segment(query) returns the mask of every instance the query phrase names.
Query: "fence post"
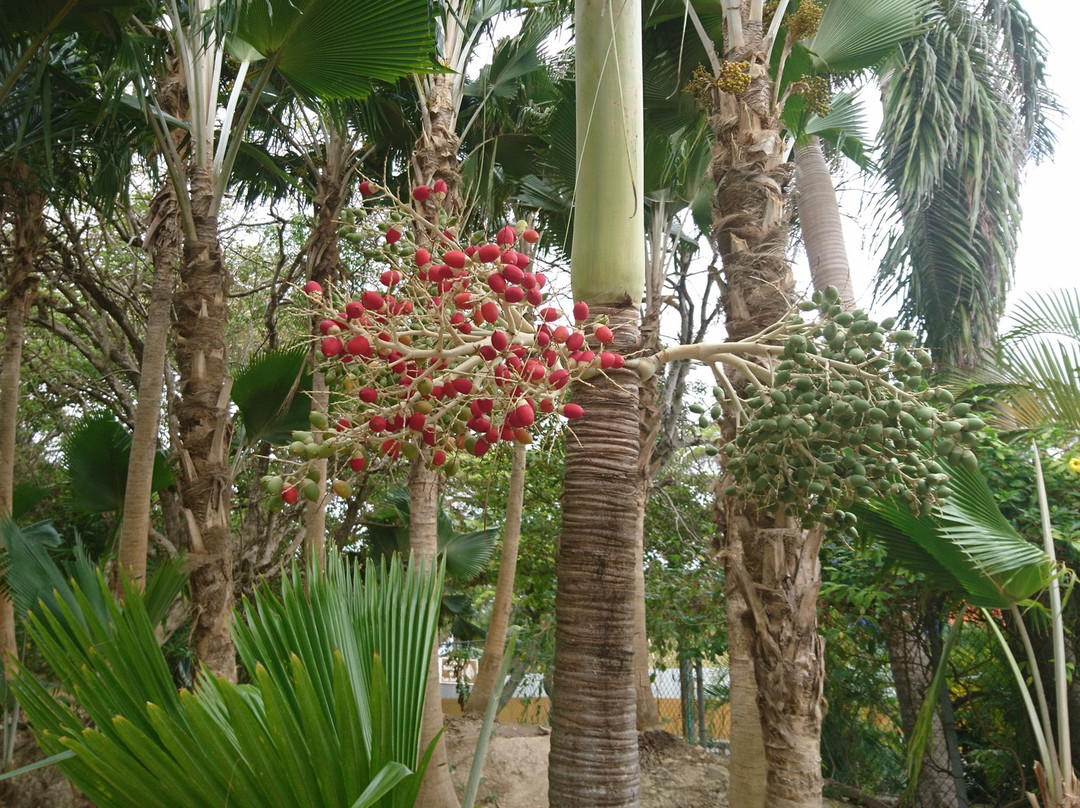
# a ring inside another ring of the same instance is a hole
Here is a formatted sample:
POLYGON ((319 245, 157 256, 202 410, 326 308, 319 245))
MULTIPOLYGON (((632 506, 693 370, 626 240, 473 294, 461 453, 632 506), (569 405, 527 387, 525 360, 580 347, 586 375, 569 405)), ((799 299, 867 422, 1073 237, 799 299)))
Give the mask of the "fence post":
POLYGON ((691 697, 690 688, 689 661, 680 658, 680 701, 682 724, 682 734, 684 739, 689 743, 693 743, 693 738, 691 730, 691 724, 692 720, 689 702, 691 697))
POLYGON ((703 669, 703 664, 700 656, 695 662, 695 669, 697 681, 698 734, 700 745, 704 748, 707 744, 706 719, 706 710, 704 692, 703 669))

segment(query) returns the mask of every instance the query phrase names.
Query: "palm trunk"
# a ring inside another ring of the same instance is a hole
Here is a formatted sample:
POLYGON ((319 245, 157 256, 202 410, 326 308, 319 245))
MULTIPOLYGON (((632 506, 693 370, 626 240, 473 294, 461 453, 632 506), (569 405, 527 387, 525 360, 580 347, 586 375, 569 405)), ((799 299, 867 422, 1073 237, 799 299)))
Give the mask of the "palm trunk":
POLYGON ((474 685, 465 708, 465 715, 473 717, 483 717, 493 693, 502 661, 511 610, 519 543, 526 473, 526 447, 515 442, 512 451, 512 464, 500 562, 494 602, 489 626, 474 685))
MULTIPOLYGON (((438 655, 438 639, 431 654, 420 743, 420 749, 424 751, 435 737, 439 736, 421 785, 415 805, 436 808, 457 807, 459 803, 450 776, 444 740, 442 736, 443 722, 438 655)), ((409 478, 410 502, 409 544, 414 560, 430 565, 435 563, 437 551, 437 515, 439 488, 438 472, 428 469, 422 457, 413 462, 409 478)))
MULTIPOLYGON (((124 512, 118 548, 118 565, 141 590, 145 584, 152 499, 153 468, 157 450, 166 357, 171 323, 173 284, 182 241, 175 189, 168 182, 155 197, 150 209, 149 240, 152 252, 153 274, 140 369, 138 395, 125 491, 124 512)), ((114 582, 114 590, 120 591, 118 582, 114 582)))
POLYGON ((233 548, 230 514, 232 487, 228 457, 230 424, 228 408, 230 384, 226 374, 226 341, 228 277, 219 243, 217 218, 212 212, 214 178, 209 171, 195 166, 189 173, 189 190, 196 237, 185 241, 180 283, 174 298, 177 320, 177 363, 180 397, 177 407, 183 476, 182 497, 190 534, 191 586, 194 621, 192 640, 198 658, 209 671, 235 682, 236 675, 235 649, 228 629, 233 600, 233 548))
MULTIPOLYGON (((561 538, 556 553, 557 588, 551 748, 549 763, 549 804, 555 808, 638 806, 640 778, 633 669, 635 547, 639 525, 632 507, 638 489, 640 448, 638 380, 635 373, 622 368, 573 387, 572 396, 585 410, 567 438, 561 538)), ((607 316, 616 340, 611 348, 625 355, 640 349, 638 308, 645 283, 644 220, 642 211, 643 135, 640 2, 610 4, 603 0, 579 0, 575 8, 577 107, 577 177, 572 272, 573 297, 592 306, 592 317, 607 316)))
POLYGON ((840 291, 841 301, 845 308, 854 308, 854 295, 837 197, 830 172, 824 158, 819 138, 813 135, 806 143, 795 148, 796 202, 804 243, 810 266, 814 290, 822 290, 831 284, 840 291))
MULTIPOLYGON (((802 532, 787 515, 761 513, 745 505, 727 502, 724 574, 735 579, 742 597, 729 601, 729 622, 741 621, 749 629, 767 771, 764 803, 773 808, 821 808, 820 732, 824 670, 823 641, 816 631, 816 602, 820 581, 820 531, 802 532), (742 557, 738 567, 731 560, 742 557)), ((712 204, 714 244, 723 261, 726 282, 722 294, 729 340, 741 341, 786 315, 793 299, 793 279, 786 258, 786 190, 792 170, 783 161, 783 148, 762 41, 761 22, 747 19, 745 3, 740 35, 730 37, 733 44, 724 55, 729 62, 750 62, 750 86, 739 96, 717 91, 712 119, 715 154, 709 170, 717 185, 712 204)), ((734 677, 746 666, 732 665, 732 693, 744 692, 734 677)), ((744 742, 733 725, 732 749, 744 742)))
MULTIPOLYGON (((327 120, 325 150, 314 201, 315 226, 307 245, 308 265, 307 277, 325 288, 334 281, 339 267, 339 218, 346 199, 347 177, 350 171, 349 162, 353 146, 353 140, 332 122, 327 120)), ((315 503, 308 503, 305 512, 305 530, 304 545, 307 558, 321 565, 325 555, 326 531, 326 499, 328 462, 326 458, 315 458, 310 466, 318 472, 319 497, 315 503)), ((312 412, 328 413, 329 395, 323 372, 315 370, 312 379, 312 412)), ((312 334, 318 336, 318 318, 313 318, 312 334)), ((312 346, 313 366, 315 346, 317 339, 312 346)))
MULTIPOLYGON (((639 783, 633 639, 634 547, 638 523, 633 509, 625 507, 638 493, 638 479, 635 469, 639 452, 637 379, 632 372, 618 371, 575 388, 573 399, 586 411, 567 438, 562 533, 557 552, 556 638, 551 747, 549 770, 549 804, 554 808, 596 808, 637 805, 639 783)), ((637 309, 601 309, 610 316, 620 351, 633 351, 637 341, 637 309)))
MULTIPOLYGON (((6 519, 12 516, 21 360, 27 319, 36 293, 38 280, 34 273, 34 259, 44 240, 44 193, 36 186, 23 165, 17 164, 3 183, 4 204, 16 203, 11 215, 11 262, 7 274, 7 291, 2 302, 5 324, 0 366, 0 518, 6 519)), ((14 610, 6 591, 0 592, 0 653, 6 676, 14 675, 13 667, 17 653, 14 610)))

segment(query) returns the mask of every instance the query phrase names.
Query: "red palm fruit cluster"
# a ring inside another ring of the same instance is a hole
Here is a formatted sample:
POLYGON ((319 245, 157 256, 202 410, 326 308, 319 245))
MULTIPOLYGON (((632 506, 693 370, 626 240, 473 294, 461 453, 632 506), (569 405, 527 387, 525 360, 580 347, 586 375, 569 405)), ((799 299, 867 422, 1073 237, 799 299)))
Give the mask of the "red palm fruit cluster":
MULTIPOLYGON (((540 235, 528 228, 502 227, 493 242, 478 240, 464 248, 455 241, 419 247, 405 227, 396 224, 389 232, 372 225, 371 243, 382 233, 397 232, 396 246, 379 251, 384 266, 379 289, 364 289, 349 300, 334 299, 336 290, 306 289, 308 305, 322 316, 320 348, 332 394, 330 419, 318 451, 343 454, 354 471, 370 466, 372 458, 425 457, 429 465, 453 473, 459 453, 483 456, 500 442, 531 443, 538 424, 547 417, 581 418, 581 406, 560 401, 571 379, 623 365, 623 358, 619 353, 587 349, 584 325, 589 309, 584 303, 575 304, 571 321, 546 300, 547 277, 531 270, 529 257, 515 247, 537 241, 540 235)), ((596 348, 610 341, 611 330, 602 324, 593 330, 596 348)), ((443 193, 437 183, 430 190, 443 193)))

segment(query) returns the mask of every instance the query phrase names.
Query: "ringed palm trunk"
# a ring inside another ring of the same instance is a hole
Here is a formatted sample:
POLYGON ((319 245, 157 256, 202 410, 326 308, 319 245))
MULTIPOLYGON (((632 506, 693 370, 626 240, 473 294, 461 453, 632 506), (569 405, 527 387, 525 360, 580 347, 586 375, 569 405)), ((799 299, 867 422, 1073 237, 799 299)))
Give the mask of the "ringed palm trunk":
MULTIPOLYGON (((725 574, 729 582, 728 621, 748 630, 767 773, 764 803, 772 808, 808 808, 821 805, 820 735, 824 670, 823 640, 817 632, 816 608, 820 579, 819 551, 821 530, 804 531, 788 516, 758 512, 749 504, 727 501, 725 505, 725 574)), ((731 62, 750 62, 750 85, 739 97, 717 91, 711 123, 715 150, 710 172, 718 187, 712 199, 713 241, 723 261, 726 284, 721 291, 730 341, 745 339, 787 314, 793 297, 793 278, 786 257, 786 190, 792 170, 783 161, 783 147, 762 41, 761 21, 748 20, 744 3, 741 42, 734 35, 724 57, 731 62)), ((735 751, 744 741, 733 721, 733 775, 752 770, 743 756, 759 754, 750 738, 746 749, 735 751)), ((732 659, 732 697, 747 690, 734 679, 747 665, 732 659)))
POLYGON ((233 599, 233 548, 230 514, 232 487, 228 458, 230 424, 228 406, 231 383, 226 374, 226 340, 228 277, 220 248, 217 217, 212 211, 214 177, 208 170, 194 166, 189 173, 189 190, 196 237, 185 241, 178 288, 174 298, 177 320, 176 356, 180 395, 176 410, 179 427, 181 464, 183 473, 182 498, 191 540, 191 586, 194 621, 192 640, 197 656, 210 671, 234 682, 236 678, 235 648, 228 629, 233 599))
MULTIPOLYGON (((414 148, 413 159, 416 183, 429 183, 438 177, 446 181, 449 190, 442 206, 453 215, 460 207, 459 174, 457 159, 458 139, 456 133, 457 107, 453 100, 452 75, 439 74, 425 78, 426 85, 421 136, 414 148)), ((425 452, 414 462, 409 480, 411 503, 410 550, 418 556, 434 558, 437 546, 436 517, 438 506, 438 474, 424 466, 425 452), (421 526, 416 525, 418 512, 431 513, 430 524, 425 520, 421 526)), ((460 804, 450 779, 444 740, 440 736, 424 776, 416 805, 434 808, 457 808, 460 804)), ((432 653, 421 739, 422 750, 443 729, 443 713, 439 682, 438 647, 432 653)), ((420 221, 437 222, 436 200, 430 198, 424 202, 417 202, 418 242, 426 238, 433 252, 439 233, 435 231, 423 234, 420 221)))
POLYGON ((493 694, 502 662, 511 611, 520 533, 526 473, 526 447, 515 442, 513 446, 511 471, 500 562, 492 613, 476 679, 465 708, 465 715, 472 717, 483 717, 493 694))
MULTIPOLYGON (((11 212, 11 262, 7 272, 7 290, 2 301, 5 322, 0 365, 0 518, 6 519, 12 516, 21 359, 27 318, 36 293, 38 280, 34 273, 34 258, 44 240, 44 193, 37 187, 23 164, 4 166, 3 206, 15 202, 11 212)), ((0 653, 5 674, 11 677, 17 653, 13 604, 5 590, 0 593, 0 653)))
POLYGON ((809 261, 814 290, 822 290, 831 284, 840 291, 841 301, 845 308, 854 308, 854 295, 836 191, 818 137, 812 135, 805 144, 795 146, 796 205, 802 229, 803 241, 809 261))
MULTIPOLYGON (((562 534, 556 553, 557 592, 551 748, 549 764, 549 804, 555 808, 637 806, 639 799, 639 771, 633 649, 636 518, 631 504, 639 493, 637 466, 640 454, 638 380, 634 372, 620 369, 575 386, 571 396, 586 413, 573 423, 566 439, 562 534)), ((592 318, 607 317, 615 338, 613 349, 626 354, 640 349, 638 307, 645 281, 643 190, 640 3, 581 0, 575 8, 577 100, 577 177, 572 282, 575 299, 589 302, 592 318)))
MULTIPOLYGON (((331 122, 328 127, 324 161, 319 174, 314 202, 315 226, 308 243, 308 279, 316 281, 325 289, 335 278, 339 261, 338 221, 347 196, 346 187, 349 170, 348 159, 352 152, 352 140, 331 122)), ((321 565, 325 555, 327 473, 329 464, 327 458, 316 458, 311 466, 318 471, 319 498, 315 503, 308 503, 305 510, 305 532, 304 545, 307 556, 321 565)), ((321 371, 315 370, 312 375, 312 411, 328 413, 329 394, 324 375, 321 371)), ((312 321, 312 334, 318 336, 318 317, 312 321)), ((312 344, 312 366, 315 362, 316 340, 312 344)))

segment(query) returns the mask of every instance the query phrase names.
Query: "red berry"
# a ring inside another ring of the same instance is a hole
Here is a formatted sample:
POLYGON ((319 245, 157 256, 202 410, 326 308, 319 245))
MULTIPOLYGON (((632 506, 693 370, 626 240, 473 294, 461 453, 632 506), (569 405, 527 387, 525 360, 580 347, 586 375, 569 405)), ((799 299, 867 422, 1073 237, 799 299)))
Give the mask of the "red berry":
POLYGON ((362 304, 357 301, 350 301, 346 306, 345 314, 348 319, 359 319, 362 315, 364 310, 362 304))
POLYGON ((506 288, 504 295, 508 303, 518 303, 525 299, 526 293, 521 287, 514 286, 506 288))
POLYGON ((320 284, 313 280, 307 282, 303 288, 303 291, 308 295, 312 295, 318 293, 322 293, 323 290, 320 284))
POLYGON ((391 287, 401 280, 401 273, 396 270, 386 270, 381 274, 380 279, 381 282, 384 286, 391 287))
POLYGON ((518 406, 515 410, 516 419, 520 427, 527 427, 533 424, 535 420, 535 413, 533 407, 526 403, 518 406))
POLYGON ((448 187, 446 181, 440 178, 434 181, 432 189, 435 194, 442 194, 444 195, 448 193, 448 187))
POLYGON ((472 297, 471 293, 466 291, 467 292, 461 292, 454 296, 454 303, 459 308, 471 308, 471 301, 472 297))
POLYGON ((595 335, 602 344, 610 344, 613 340, 613 334, 611 330, 608 326, 602 325, 595 329, 595 335))
POLYGON ((509 344, 508 336, 503 331, 496 331, 492 333, 491 340, 491 345, 499 352, 505 351, 509 344))
POLYGON ((562 414, 568 419, 576 419, 581 417, 584 413, 580 405, 573 403, 564 404, 561 409, 562 414))
POLYGON ((445 463, 446 457, 446 453, 442 450, 437 450, 433 453, 432 460, 432 466, 437 467, 441 466, 445 463))
POLYGON ((612 367, 616 369, 621 368, 625 365, 625 358, 620 354, 615 354, 613 363, 612 367))
POLYGON ((488 414, 492 412, 494 405, 494 401, 491 399, 479 399, 475 402, 481 414, 488 414))
POLYGON ((567 349, 574 351, 579 350, 584 344, 584 335, 580 332, 571 332, 565 341, 567 349))
POLYGON ((609 352, 600 352, 600 367, 605 370, 613 367, 615 363, 617 355, 609 352))
POLYGON ((488 263, 496 261, 500 256, 501 251, 498 245, 489 243, 480 246, 476 252, 476 256, 480 262, 488 263))
POLYGON ((482 457, 486 454, 490 447, 489 443, 482 438, 477 440, 473 448, 473 453, 477 458, 482 457))
POLYGON ((415 254, 415 261, 418 267, 423 267, 431 263, 431 254, 426 248, 418 248, 415 254))
POLYGON ((455 269, 462 269, 465 265, 467 258, 466 254, 464 252, 457 250, 451 250, 443 253, 443 260, 445 264, 455 269))
POLYGON ((412 195, 415 200, 423 202, 427 200, 431 193, 431 188, 426 185, 419 185, 412 189, 412 195))
POLYGON ((458 326, 458 330, 463 334, 467 335, 471 334, 472 327, 471 323, 466 321, 462 323, 458 326))
POLYGON ((393 458, 397 457, 400 449, 398 441, 391 439, 387 439, 382 443, 381 448, 382 453, 393 458))
POLYGON ((530 258, 525 254, 520 252, 516 254, 516 258, 515 263, 520 269, 524 270, 528 266, 530 262, 530 258))
POLYGON ((516 265, 517 257, 517 253, 512 250, 506 250, 502 255, 500 260, 505 265, 516 265))
POLYGON ((500 229, 498 232, 496 240, 497 244, 502 245, 508 245, 513 244, 517 237, 516 231, 513 226, 507 225, 500 229))
POLYGON ((344 348, 342 342, 339 338, 331 336, 324 338, 321 344, 321 350, 325 357, 334 357, 341 353, 344 348))
POLYGON ((478 351, 481 357, 487 361, 493 361, 498 355, 498 351, 490 345, 482 345, 478 351))
POLYGON ((355 472, 359 472, 363 470, 366 464, 366 457, 362 456, 357 456, 350 459, 349 464, 351 469, 355 472))
POLYGON ((575 322, 579 323, 583 322, 588 318, 589 312, 589 306, 583 301, 578 301, 573 308, 573 317, 575 322))
POLYGON ((525 242, 532 244, 538 243, 540 237, 539 233, 535 229, 529 228, 523 232, 522 237, 525 242))
POLYGON ((543 298, 539 289, 534 288, 526 290, 526 298, 529 304, 533 306, 538 306, 543 302, 543 298))
POLYGON ((369 386, 367 387, 363 387, 359 392, 359 399, 365 403, 374 403, 378 397, 378 391, 374 388, 369 386))
POLYGON ((537 346, 542 348, 547 346, 551 342, 552 336, 551 328, 542 324, 536 333, 536 342, 537 346))
POLYGON ((381 311, 385 305, 385 300, 381 294, 372 290, 362 292, 361 301, 365 309, 371 311, 381 311))
MULTIPOLYGON (((527 289, 532 289, 536 288, 536 276, 529 272, 524 272, 521 282, 522 286, 527 289)), ((519 268, 525 269, 519 263, 519 268)))
POLYGON ((361 335, 356 335, 349 340, 346 347, 347 354, 351 356, 360 356, 366 358, 371 358, 373 354, 372 348, 367 338, 361 335))
POLYGON ((339 327, 335 321, 327 319, 321 321, 319 327, 320 331, 323 336, 327 336, 331 334, 331 329, 338 329, 339 327))
POLYGON ((488 323, 494 323, 498 320, 499 309, 498 305, 492 301, 487 301, 481 305, 480 310, 483 320, 488 323))
POLYGON ((394 228, 390 228, 386 234, 386 242, 391 245, 395 243, 400 239, 402 234, 401 231, 394 228))
POLYGON ((557 326, 552 334, 553 341, 559 344, 565 343, 571 332, 566 326, 557 326))
POLYGON ((487 281, 489 288, 494 292, 499 294, 504 293, 507 289, 506 281, 500 273, 493 273, 488 277, 487 281))
POLYGON ((363 180, 359 185, 359 190, 362 196, 370 196, 374 194, 379 190, 377 185, 367 180, 363 180))
POLYGON ((542 273, 537 273, 534 275, 536 283, 536 289, 542 289, 546 284, 547 280, 546 276, 542 273))
POLYGON ((289 486, 284 488, 281 495, 284 502, 290 505, 297 504, 299 494, 298 489, 294 486, 289 486))
POLYGON ((338 432, 344 431, 352 426, 350 422, 346 419, 342 418, 337 420, 336 428, 338 432))
POLYGON ((549 375, 548 380, 549 384, 555 389, 562 389, 569 382, 569 372, 565 369, 559 369, 554 371, 549 375))
POLYGON ((553 413, 556 407, 554 400, 549 398, 545 398, 540 400, 539 407, 542 413, 553 413))
POLYGON ((426 421, 426 417, 424 413, 417 412, 409 415, 407 422, 409 428, 414 431, 423 431, 426 421))
POLYGON ((471 393, 473 386, 472 380, 466 377, 457 377, 452 380, 452 385, 458 393, 465 395, 471 393))
POLYGON ((377 433, 384 431, 388 425, 387 420, 381 416, 375 416, 370 419, 369 424, 370 431, 377 433))

